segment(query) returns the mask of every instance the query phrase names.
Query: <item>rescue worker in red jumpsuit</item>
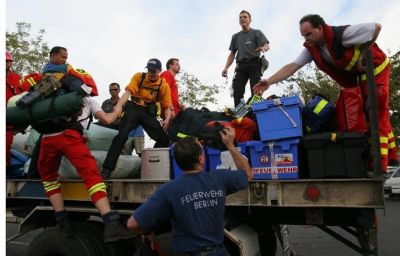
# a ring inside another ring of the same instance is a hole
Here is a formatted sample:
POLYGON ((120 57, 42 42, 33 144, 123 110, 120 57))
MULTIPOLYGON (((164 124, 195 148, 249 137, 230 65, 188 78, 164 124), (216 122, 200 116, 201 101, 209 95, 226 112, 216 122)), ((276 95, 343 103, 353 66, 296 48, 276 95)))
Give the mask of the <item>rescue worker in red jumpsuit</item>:
MULTIPOLYGON (((66 237, 70 237, 74 235, 72 223, 64 206, 64 202, 61 192, 61 185, 58 179, 58 173, 61 157, 64 155, 72 164, 76 169, 83 181, 90 197, 103 219, 105 227, 104 232, 104 242, 112 242, 121 239, 129 239, 137 236, 133 232, 122 226, 119 220, 120 218, 118 212, 111 210, 107 195, 106 186, 99 173, 97 166, 96 161, 90 152, 82 137, 82 132, 83 128, 76 116, 69 119, 50 124, 46 123, 39 125, 32 124, 32 127, 43 134, 40 143, 40 150, 38 162, 38 170, 46 193, 54 209, 54 215, 60 229, 66 237)), ((76 69, 82 75, 77 77, 77 73, 72 72, 73 68, 65 62, 68 56, 67 49, 63 47, 56 46, 51 49, 50 54, 50 61, 45 67, 43 73, 55 73, 56 77, 60 77, 60 82, 64 85, 63 77, 70 78, 73 73, 75 81, 80 80, 81 88, 90 87, 92 94, 97 95, 97 89, 93 80, 84 70, 76 69)), ((114 113, 110 113, 110 115, 114 114, 112 122, 116 120, 118 114, 114 113)), ((68 83, 65 85, 71 87, 73 82, 68 83)))
POLYGON ((305 40, 303 50, 296 60, 291 63, 287 64, 269 78, 261 80, 252 90, 256 93, 262 93, 272 85, 288 78, 306 64, 314 61, 318 68, 326 73, 340 85, 345 88, 360 86, 365 100, 367 95, 364 54, 366 49, 370 48, 372 52, 377 96, 377 104, 381 153, 381 160, 383 172, 386 172, 388 162, 398 162, 397 148, 395 144, 389 117, 389 79, 390 69, 389 60, 375 42, 381 30, 381 25, 377 23, 369 23, 347 26, 340 26, 336 27, 327 25, 321 16, 315 14, 311 14, 303 17, 300 21, 300 31, 305 40))
MULTIPOLYGON (((6 103, 8 102, 11 97, 20 93, 24 90, 19 86, 19 80, 22 78, 17 73, 12 70, 12 66, 13 60, 11 55, 7 50, 6 53, 6 103)), ((10 150, 13 139, 14 132, 12 126, 7 126, 6 129, 6 166, 7 170, 8 170, 11 164, 11 155, 10 150)))

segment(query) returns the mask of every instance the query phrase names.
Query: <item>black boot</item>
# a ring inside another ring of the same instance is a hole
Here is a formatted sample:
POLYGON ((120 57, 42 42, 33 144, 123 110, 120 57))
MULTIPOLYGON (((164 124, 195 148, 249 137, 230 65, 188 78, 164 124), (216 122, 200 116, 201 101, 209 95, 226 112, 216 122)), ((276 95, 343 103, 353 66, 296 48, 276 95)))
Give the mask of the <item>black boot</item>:
POLYGON ((72 221, 70 220, 68 212, 64 210, 56 212, 54 212, 54 216, 57 222, 57 226, 60 230, 63 236, 69 238, 73 236, 74 236, 74 231, 72 223, 72 221))
POLYGON ((120 219, 115 219, 105 223, 104 236, 104 242, 107 243, 114 242, 120 240, 127 239, 131 239, 136 237, 140 234, 135 233, 134 231, 130 230, 122 225, 119 220, 120 219))
POLYGON ((57 222, 57 226, 60 230, 63 236, 67 238, 70 238, 74 236, 74 231, 72 223, 70 219, 58 219, 57 222))

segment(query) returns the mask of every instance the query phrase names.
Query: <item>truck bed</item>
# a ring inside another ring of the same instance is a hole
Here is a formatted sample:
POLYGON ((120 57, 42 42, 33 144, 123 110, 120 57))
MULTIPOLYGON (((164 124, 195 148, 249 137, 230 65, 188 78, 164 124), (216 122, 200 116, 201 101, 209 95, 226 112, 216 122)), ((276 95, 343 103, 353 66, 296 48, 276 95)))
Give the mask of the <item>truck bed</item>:
MULTIPOLYGON (((384 202, 383 179, 378 178, 374 179, 361 178, 363 179, 309 179, 287 180, 269 180, 251 181, 248 189, 240 191, 227 197, 227 206, 283 207, 322 207, 333 208, 337 207, 344 208, 384 208, 384 202)), ((106 182, 108 187, 109 199, 111 203, 132 204, 140 204, 146 201, 153 192, 160 186, 169 181, 165 180, 149 180, 126 179, 122 180, 110 180, 106 182)), ((42 184, 39 180, 14 179, 6 181, 7 201, 7 207, 11 207, 17 205, 21 200, 28 201, 47 200, 42 184)), ((81 180, 65 180, 61 182, 62 184, 62 193, 65 200, 73 202, 90 202, 90 199, 81 180)))

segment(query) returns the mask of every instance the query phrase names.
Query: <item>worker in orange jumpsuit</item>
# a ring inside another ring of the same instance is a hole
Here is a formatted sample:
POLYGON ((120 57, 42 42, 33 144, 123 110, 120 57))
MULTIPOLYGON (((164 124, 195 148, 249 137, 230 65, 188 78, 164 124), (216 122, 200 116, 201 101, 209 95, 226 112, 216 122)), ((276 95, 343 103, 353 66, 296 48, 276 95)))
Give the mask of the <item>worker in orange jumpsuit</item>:
POLYGON ((300 31, 305 40, 304 45, 305 48, 297 58, 292 62, 284 66, 269 78, 261 80, 253 89, 255 93, 261 93, 268 89, 271 85, 287 79, 303 66, 310 62, 314 61, 318 68, 327 74, 341 86, 345 88, 360 86, 363 98, 367 99, 367 91, 364 54, 367 48, 372 51, 376 88, 380 143, 380 155, 383 173, 385 173, 389 162, 398 162, 397 149, 394 139, 389 117, 389 81, 390 67, 388 58, 375 42, 381 30, 381 25, 377 23, 366 23, 348 26, 330 26, 326 24, 322 17, 316 14, 311 14, 303 17, 300 21, 300 31))

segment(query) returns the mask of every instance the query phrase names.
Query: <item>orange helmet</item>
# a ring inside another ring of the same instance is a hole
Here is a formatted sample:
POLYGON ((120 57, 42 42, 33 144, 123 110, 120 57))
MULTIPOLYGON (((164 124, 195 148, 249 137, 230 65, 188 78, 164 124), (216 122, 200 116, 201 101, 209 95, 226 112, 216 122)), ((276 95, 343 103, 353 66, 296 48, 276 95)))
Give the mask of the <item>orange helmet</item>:
POLYGON ((6 61, 13 61, 11 54, 7 51, 6 52, 6 61))

